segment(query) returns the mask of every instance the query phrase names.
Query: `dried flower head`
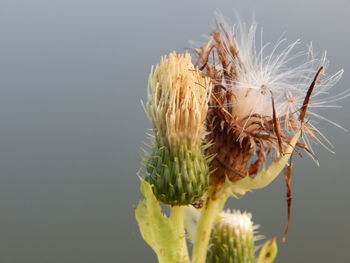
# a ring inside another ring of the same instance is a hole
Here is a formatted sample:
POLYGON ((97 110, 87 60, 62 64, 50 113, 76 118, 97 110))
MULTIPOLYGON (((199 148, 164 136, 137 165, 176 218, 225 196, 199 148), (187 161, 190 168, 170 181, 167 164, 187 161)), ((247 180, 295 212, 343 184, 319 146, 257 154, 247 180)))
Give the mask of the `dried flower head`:
POLYGON ((151 70, 148 89, 148 100, 146 106, 146 111, 153 126, 154 136, 154 143, 152 152, 146 163, 146 180, 152 184, 154 193, 159 201, 172 205, 185 205, 190 204, 200 199, 208 186, 209 176, 208 158, 204 154, 203 140, 206 133, 205 123, 212 86, 209 78, 204 77, 200 71, 195 69, 191 61, 191 57, 188 53, 181 55, 173 52, 167 57, 162 57, 160 65, 151 70))
POLYGON ((181 55, 173 52, 167 57, 162 57, 160 65, 157 65, 155 69, 150 72, 149 82, 147 108, 148 117, 151 121, 158 136, 171 146, 175 146, 182 143, 191 144, 197 144, 202 141, 205 132, 205 128, 204 124, 208 108, 208 104, 211 93, 211 83, 209 78, 205 78, 201 72, 195 69, 191 61, 191 57, 188 53, 181 55))
POLYGON ((342 69, 329 77, 325 74, 328 64, 325 53, 321 58, 314 58, 311 44, 307 51, 292 55, 293 48, 300 42, 298 40, 282 48, 285 39, 280 39, 269 54, 265 54, 269 44, 256 43, 256 34, 257 24, 253 23, 249 28, 244 22, 233 26, 220 14, 216 14, 216 22, 215 29, 204 46, 194 49, 199 58, 197 63, 206 75, 212 79, 213 89, 207 121, 210 132, 208 138, 212 143, 208 153, 217 155, 211 164, 215 169, 214 178, 222 181, 226 176, 232 181, 236 181, 248 175, 255 175, 265 163, 268 156, 278 157, 284 154, 283 149, 288 145, 293 134, 303 126, 303 135, 297 146, 305 150, 314 158, 314 153, 311 146, 311 141, 319 143, 328 149, 332 147, 329 141, 320 131, 312 118, 316 118, 327 121, 339 127, 339 125, 313 111, 317 108, 337 106, 330 104, 350 95, 349 90, 332 96, 328 95, 330 90, 342 76, 342 69), (296 65, 299 58, 304 61, 296 65))

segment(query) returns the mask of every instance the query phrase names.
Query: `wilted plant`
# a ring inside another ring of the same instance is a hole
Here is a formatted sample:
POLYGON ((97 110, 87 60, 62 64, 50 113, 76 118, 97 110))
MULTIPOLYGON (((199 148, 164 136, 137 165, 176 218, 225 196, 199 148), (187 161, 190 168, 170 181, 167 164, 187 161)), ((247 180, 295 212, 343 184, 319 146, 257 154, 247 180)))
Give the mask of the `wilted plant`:
POLYGON ((188 53, 182 55, 174 52, 162 58, 160 65, 151 71, 148 87, 148 98, 145 109, 153 127, 152 150, 145 157, 141 190, 145 197, 136 210, 136 216, 143 238, 154 249, 160 262, 185 262, 202 263, 231 262, 235 263, 272 262, 278 252, 275 239, 265 242, 257 256, 257 238, 250 214, 233 211, 222 212, 226 200, 231 196, 242 195, 249 191, 267 186, 286 168, 288 222, 284 237, 287 232, 290 218, 291 192, 290 182, 292 166, 291 157, 295 152, 306 151, 317 163, 317 159, 310 142, 315 141, 331 151, 332 145, 315 124, 313 118, 327 121, 341 127, 312 110, 317 108, 334 107, 333 103, 350 95, 349 90, 329 96, 330 89, 341 78, 342 70, 328 77, 326 73, 328 63, 325 54, 319 58, 314 57, 311 44, 306 52, 290 54, 299 41, 281 48, 285 39, 280 39, 266 56, 267 45, 260 44, 260 49, 256 48, 256 23, 249 27, 242 22, 232 27, 218 12, 215 27, 206 44, 193 50, 196 57, 194 66, 188 53), (192 256, 189 258, 184 227, 184 207, 187 233, 193 243, 192 256), (159 203, 170 205, 170 217, 163 215, 159 203), (304 59, 302 63, 296 64, 297 59, 304 59))

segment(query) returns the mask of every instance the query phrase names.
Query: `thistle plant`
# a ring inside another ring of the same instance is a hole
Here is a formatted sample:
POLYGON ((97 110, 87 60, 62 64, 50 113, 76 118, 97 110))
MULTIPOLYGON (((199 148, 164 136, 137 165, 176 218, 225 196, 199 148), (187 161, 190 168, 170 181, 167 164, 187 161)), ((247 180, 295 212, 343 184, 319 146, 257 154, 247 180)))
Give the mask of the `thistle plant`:
POLYGON ((230 211, 229 209, 220 213, 219 220, 214 225, 211 233, 210 242, 208 249, 206 262, 219 263, 219 262, 240 263, 252 263, 256 261, 255 256, 255 241, 261 238, 255 233, 258 226, 254 225, 251 219, 252 215, 248 213, 237 210, 230 211))
POLYGON ((180 55, 173 52, 167 57, 163 57, 161 62, 151 73, 149 78, 148 99, 146 106, 146 111, 153 126, 154 135, 152 152, 146 162, 146 181, 153 185, 153 191, 159 201, 173 206, 180 205, 188 205, 197 201, 202 197, 208 186, 209 176, 208 157, 204 155, 205 146, 203 142, 205 134, 205 122, 212 85, 209 78, 205 78, 193 65, 189 54, 180 55))
POLYGON ((251 219, 251 214, 234 210, 223 210, 227 198, 242 196, 250 191, 268 186, 284 169, 287 188, 288 219, 284 239, 287 233, 290 220, 292 155, 304 151, 318 164, 317 157, 310 143, 317 142, 332 152, 333 146, 320 130, 315 120, 323 120, 342 128, 341 126, 317 113, 316 109, 334 107, 333 103, 350 95, 349 89, 334 95, 331 89, 341 77, 343 70, 327 75, 328 61, 325 54, 318 58, 314 56, 312 45, 304 52, 292 54, 293 49, 299 44, 299 40, 283 47, 285 39, 281 38, 267 55, 268 45, 256 41, 257 23, 249 26, 241 22, 234 26, 218 12, 213 32, 202 46, 193 48, 193 58, 189 53, 181 54, 174 52, 162 58, 160 64, 151 70, 148 86, 148 97, 144 108, 152 125, 151 148, 145 155, 144 165, 140 176, 142 192, 145 198, 139 204, 136 210, 136 217, 143 237, 157 255, 159 262, 180 263, 216 263, 221 262, 244 263, 271 263, 277 254, 277 246, 275 237, 260 245, 261 236, 256 233, 256 228, 251 219), (170 205, 170 216, 163 214, 160 204, 170 205), (193 244, 191 257, 187 245, 189 240, 193 244))

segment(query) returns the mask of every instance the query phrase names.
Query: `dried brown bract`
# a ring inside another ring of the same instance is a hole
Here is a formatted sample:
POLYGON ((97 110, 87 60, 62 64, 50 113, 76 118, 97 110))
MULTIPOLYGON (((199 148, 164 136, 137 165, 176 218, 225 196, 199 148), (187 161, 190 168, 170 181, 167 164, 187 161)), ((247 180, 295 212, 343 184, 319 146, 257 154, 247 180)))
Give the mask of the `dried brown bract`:
POLYGON ((314 100, 311 104, 311 99, 322 95, 341 78, 342 70, 329 77, 324 76, 324 68, 328 62, 324 56, 320 59, 314 59, 311 47, 306 53, 289 56, 297 41, 289 45, 277 54, 283 40, 279 41, 268 56, 264 54, 266 47, 261 44, 261 48, 257 52, 255 39, 256 29, 256 23, 249 28, 244 24, 230 27, 224 19, 218 14, 215 28, 206 44, 199 48, 193 49, 197 56, 197 65, 207 77, 211 78, 213 85, 207 118, 207 129, 210 133, 206 139, 212 144, 208 149, 208 154, 216 156, 211 163, 213 171, 212 182, 217 183, 222 182, 226 177, 234 182, 246 176, 254 176, 266 163, 269 157, 275 158, 284 154, 283 149, 288 145, 293 134, 301 128, 304 121, 302 139, 298 142, 297 146, 314 156, 309 140, 313 140, 328 148, 332 147, 329 142, 308 117, 325 118, 307 109, 309 108, 327 107, 330 101, 336 101, 349 95, 349 91, 326 99, 314 100), (307 61, 298 66, 288 67, 288 63, 295 58, 303 58, 307 61))

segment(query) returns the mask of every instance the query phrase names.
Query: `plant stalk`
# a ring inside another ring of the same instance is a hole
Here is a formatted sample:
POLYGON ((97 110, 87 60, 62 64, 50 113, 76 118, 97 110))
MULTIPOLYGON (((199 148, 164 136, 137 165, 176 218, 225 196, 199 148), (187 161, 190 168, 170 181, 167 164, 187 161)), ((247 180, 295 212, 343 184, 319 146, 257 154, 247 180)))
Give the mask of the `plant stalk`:
POLYGON ((183 262, 190 262, 189 258, 187 245, 186 241, 186 237, 184 225, 184 213, 183 206, 172 206, 170 212, 170 219, 172 220, 174 227, 174 229, 180 238, 179 245, 180 243, 180 249, 181 249, 184 256, 183 262))
POLYGON ((206 204, 199 220, 196 235, 192 256, 192 263, 205 263, 206 259, 207 249, 209 242, 211 231, 214 223, 218 215, 221 211, 226 201, 228 196, 222 188, 221 191, 215 191, 218 190, 214 188, 209 190, 209 194, 207 199, 206 204))

